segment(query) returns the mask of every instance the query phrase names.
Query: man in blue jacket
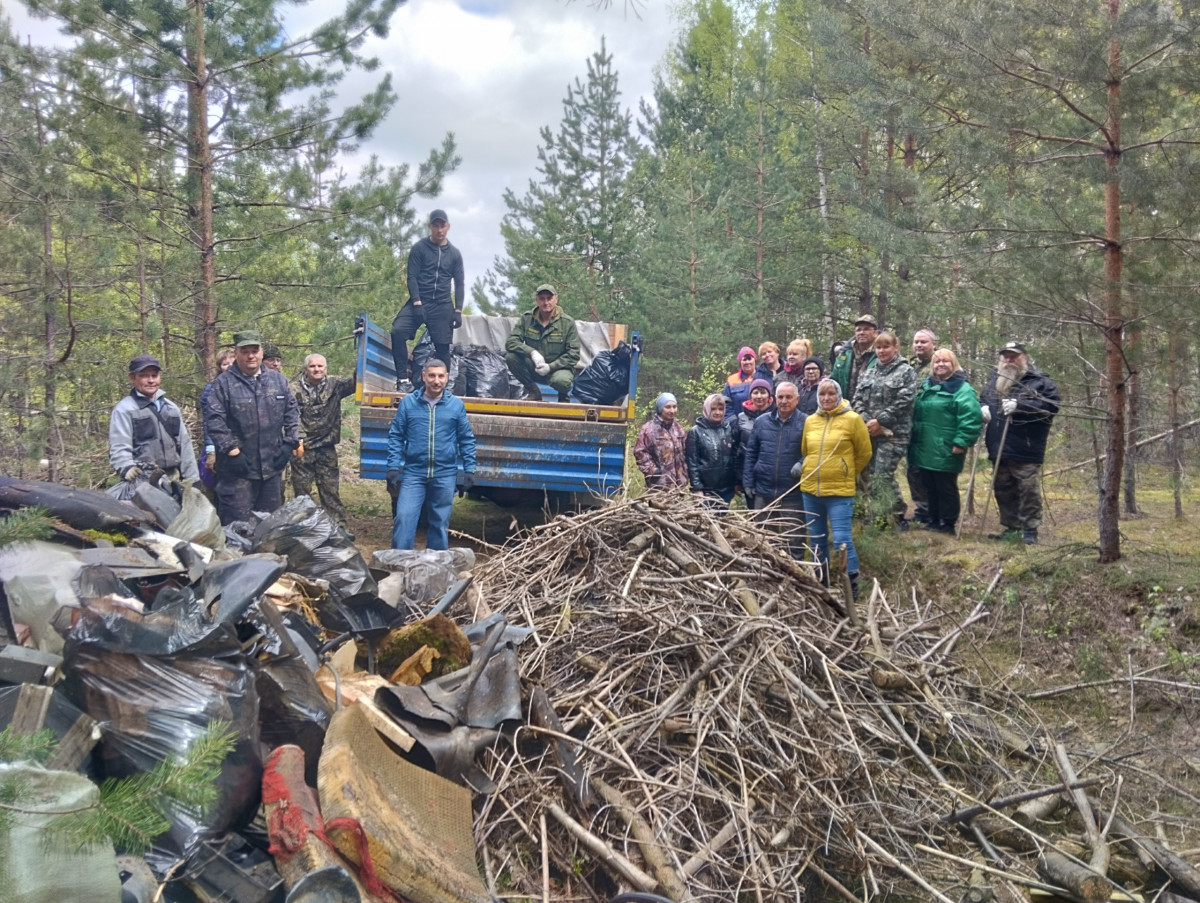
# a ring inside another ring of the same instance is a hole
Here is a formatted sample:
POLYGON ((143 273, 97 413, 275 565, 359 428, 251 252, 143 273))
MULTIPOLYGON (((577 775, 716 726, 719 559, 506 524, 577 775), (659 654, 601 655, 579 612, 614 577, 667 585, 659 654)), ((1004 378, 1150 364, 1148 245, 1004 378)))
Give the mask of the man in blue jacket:
POLYGON ((804 513, 801 493, 795 489, 797 480, 791 475, 792 468, 800 459, 800 443, 806 415, 798 410, 799 390, 794 383, 783 381, 776 387, 775 410, 755 419, 743 458, 742 484, 747 497, 753 499, 752 506, 755 511, 770 508, 766 515, 786 536, 791 554, 798 560, 803 560, 805 549, 804 513))
MULTIPOLYGON (((410 373, 407 344, 415 335, 421 323, 425 324, 434 347, 434 357, 448 363, 453 330, 461 325, 465 291, 464 263, 460 251, 447 240, 450 224, 445 210, 434 209, 429 218, 429 237, 421 239, 410 250, 407 263, 407 300, 394 319, 391 332, 393 358, 398 386, 410 373)), ((411 373, 412 385, 418 389, 416 372, 411 373)))
POLYGON ((387 466, 388 489, 397 496, 392 547, 399 549, 413 549, 418 521, 423 508, 428 504, 428 522, 426 548, 440 550, 448 549, 448 526, 457 479, 458 459, 462 459, 464 492, 474 485, 476 441, 462 401, 446 391, 448 376, 447 364, 436 358, 427 362, 422 373, 423 391, 410 393, 401 400, 389 432, 387 466))

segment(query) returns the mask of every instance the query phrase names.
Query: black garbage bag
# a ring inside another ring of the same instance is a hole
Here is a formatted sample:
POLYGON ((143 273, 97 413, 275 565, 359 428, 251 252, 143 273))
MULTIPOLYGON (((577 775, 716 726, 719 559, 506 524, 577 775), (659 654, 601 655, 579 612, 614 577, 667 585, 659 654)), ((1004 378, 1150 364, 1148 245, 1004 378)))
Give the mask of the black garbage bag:
POLYGON ((465 392, 468 397, 489 398, 506 398, 517 397, 518 393, 514 393, 514 385, 520 390, 520 384, 513 379, 508 369, 503 353, 478 345, 464 346, 461 368, 465 376, 465 392))
POLYGON ((288 570, 305 577, 324 580, 328 583, 331 595, 340 600, 362 592, 377 593, 377 585, 360 553, 344 530, 308 496, 299 496, 264 518, 255 530, 252 546, 254 552, 267 552, 287 557, 288 570))
MULTIPOLYGON (((466 394, 465 378, 460 357, 456 349, 452 346, 449 361, 445 361, 448 369, 448 378, 447 389, 453 394, 460 397, 466 394)), ((427 361, 433 357, 435 352, 434 343, 426 330, 413 348, 413 354, 414 369, 419 374, 427 361)))
POLYGON ((262 773, 259 730, 259 699, 255 686, 254 670, 232 623, 208 620, 202 604, 188 589, 169 588, 160 592, 154 612, 142 614, 95 599, 86 603, 66 635, 64 654, 64 689, 70 699, 105 728, 96 753, 102 777, 120 778, 151 770, 159 762, 184 755, 196 739, 216 720, 230 724, 238 739, 217 780, 218 798, 203 816, 180 809, 167 812, 172 827, 157 842, 147 861, 161 870, 196 848, 205 838, 219 836, 250 821, 258 807, 262 773))
POLYGON ((590 365, 575 378, 572 392, 581 403, 608 405, 614 404, 628 393, 630 374, 631 352, 630 346, 624 342, 620 342, 617 348, 609 351, 602 351, 597 354, 590 365))

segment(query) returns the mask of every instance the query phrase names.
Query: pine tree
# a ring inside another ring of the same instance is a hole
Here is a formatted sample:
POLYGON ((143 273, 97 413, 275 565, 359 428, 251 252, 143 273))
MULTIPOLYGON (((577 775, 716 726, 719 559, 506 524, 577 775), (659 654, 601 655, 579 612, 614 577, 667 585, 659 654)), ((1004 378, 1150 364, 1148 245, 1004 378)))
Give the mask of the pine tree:
POLYGON ((634 259, 638 214, 627 193, 627 179, 638 150, 628 110, 621 110, 618 76, 604 44, 587 62, 587 82, 575 79, 563 101, 563 118, 556 133, 543 126, 538 152, 540 180, 531 182, 525 195, 519 198, 510 188, 503 197, 508 210, 501 225, 507 257, 494 263, 494 271, 474 290, 477 296, 491 289, 498 302, 515 296, 518 306, 526 308, 536 286, 546 281, 557 286, 562 303, 574 316, 627 321, 637 305, 628 297, 629 273, 634 259))

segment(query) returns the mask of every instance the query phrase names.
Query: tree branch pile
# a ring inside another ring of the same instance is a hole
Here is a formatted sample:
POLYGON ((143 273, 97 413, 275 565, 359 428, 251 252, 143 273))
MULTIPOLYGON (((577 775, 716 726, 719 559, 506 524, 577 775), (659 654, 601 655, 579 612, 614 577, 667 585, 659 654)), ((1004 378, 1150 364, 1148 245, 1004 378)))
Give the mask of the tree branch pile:
POLYGON ((719 517, 683 495, 620 503, 539 526, 476 569, 482 599, 535 630, 521 649, 522 677, 531 715, 510 741, 491 750, 485 767, 498 786, 478 814, 476 834, 491 885, 523 897, 560 901, 602 901, 620 890, 645 890, 681 900, 884 899, 892 894, 927 900, 1025 900, 1028 887, 1071 889, 1063 899, 1107 899, 1114 882, 1154 893, 1165 886, 1185 900, 1196 871, 1148 831, 1116 815, 1115 772, 1077 774, 1016 695, 979 677, 949 657, 965 625, 987 616, 983 601, 959 624, 916 604, 894 608, 877 589, 858 607, 862 628, 852 628, 842 604, 787 555, 786 542, 735 513, 719 517), (1061 804, 1073 812, 1050 828, 1045 820, 1061 804))

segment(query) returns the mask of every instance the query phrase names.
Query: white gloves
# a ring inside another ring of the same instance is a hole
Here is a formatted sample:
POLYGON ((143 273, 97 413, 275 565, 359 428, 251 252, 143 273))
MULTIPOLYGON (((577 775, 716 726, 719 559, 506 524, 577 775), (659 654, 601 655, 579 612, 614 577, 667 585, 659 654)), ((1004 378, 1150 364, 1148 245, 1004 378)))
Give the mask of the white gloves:
POLYGON ((1012 398, 1006 398, 1002 400, 1002 408, 1005 415, 1007 417, 1011 416, 1017 407, 1017 400, 1012 398))
POLYGON ((550 372, 550 367, 546 362, 543 355, 534 349, 531 353, 531 360, 534 366, 535 373, 540 376, 547 376, 550 372))
POLYGON ((981 405, 981 414, 983 423, 986 424, 990 423, 992 416, 990 408, 988 405, 981 405))

